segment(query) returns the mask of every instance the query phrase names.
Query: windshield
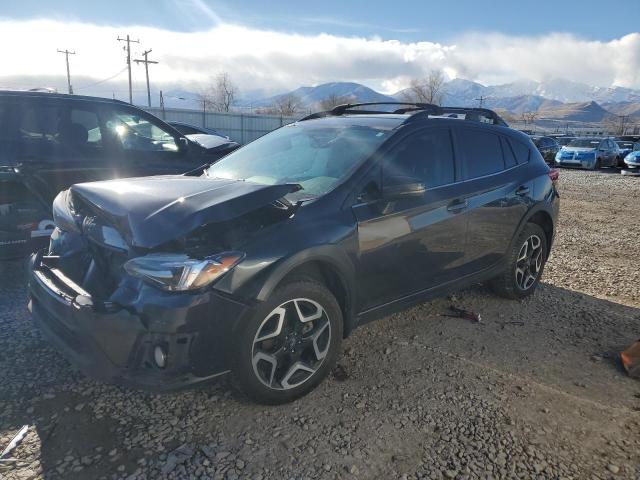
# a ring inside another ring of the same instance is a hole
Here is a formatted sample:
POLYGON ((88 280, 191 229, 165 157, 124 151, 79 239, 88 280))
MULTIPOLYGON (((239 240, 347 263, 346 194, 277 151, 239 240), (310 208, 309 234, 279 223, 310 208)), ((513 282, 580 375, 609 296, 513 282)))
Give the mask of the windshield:
POLYGON ((595 148, 594 149, 598 147, 600 140, 598 139, 574 139, 567 145, 570 147, 595 148))
POLYGON ((303 188, 297 196, 319 196, 331 190, 363 161, 368 157, 391 135, 391 131, 399 122, 373 122, 359 121, 357 126, 348 118, 313 120, 291 124, 268 134, 223 158, 206 171, 207 176, 212 177, 243 180, 268 185, 290 183, 299 183, 303 188))

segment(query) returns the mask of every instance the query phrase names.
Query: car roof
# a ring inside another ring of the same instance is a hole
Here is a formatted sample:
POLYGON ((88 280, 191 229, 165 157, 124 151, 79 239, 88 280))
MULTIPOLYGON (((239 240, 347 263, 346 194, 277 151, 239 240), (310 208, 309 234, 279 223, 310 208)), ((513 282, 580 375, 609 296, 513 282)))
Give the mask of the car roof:
POLYGON ((54 99, 80 101, 85 101, 98 102, 107 104, 130 105, 129 103, 119 100, 101 97, 90 96, 60 93, 55 93, 43 91, 31 91, 9 90, 0 90, 0 97, 24 97, 33 98, 54 99))
POLYGON ((492 124, 484 122, 476 122, 466 121, 462 119, 443 116, 422 116, 409 123, 406 121, 414 116, 415 112, 410 113, 399 113, 345 114, 337 116, 328 116, 299 121, 295 124, 322 124, 326 123, 360 125, 374 128, 389 129, 394 129, 406 125, 459 126, 486 129, 489 131, 496 131, 516 137, 525 142, 529 140, 529 136, 519 131, 505 126, 492 124))
POLYGON ((355 125, 366 123, 372 124, 385 122, 388 129, 390 124, 395 124, 393 128, 431 125, 464 127, 484 129, 516 138, 525 143, 531 143, 531 139, 524 133, 510 128, 506 123, 495 111, 484 108, 442 106, 428 103, 412 102, 385 101, 383 102, 374 102, 352 103, 338 105, 329 110, 313 113, 299 120, 295 124, 302 124, 308 122, 333 122, 337 119, 343 119, 355 125), (375 106, 384 106, 376 110, 375 106))

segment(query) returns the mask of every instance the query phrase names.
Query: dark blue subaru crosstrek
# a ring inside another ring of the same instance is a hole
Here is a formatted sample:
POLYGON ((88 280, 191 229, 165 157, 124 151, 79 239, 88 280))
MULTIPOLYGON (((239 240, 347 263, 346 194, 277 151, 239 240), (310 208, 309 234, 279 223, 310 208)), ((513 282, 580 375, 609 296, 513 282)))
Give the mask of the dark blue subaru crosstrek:
POLYGON ((53 205, 55 227, 49 248, 31 257, 30 305, 35 321, 55 345, 76 364, 97 378, 155 390, 184 387, 233 371, 243 389, 252 399, 267 403, 287 402, 310 391, 328 374, 338 355, 342 339, 362 324, 478 281, 489 281, 497 293, 516 300, 535 291, 552 245, 558 214, 557 172, 549 168, 528 136, 511 129, 491 110, 440 107, 427 104, 395 104, 392 112, 375 110, 372 104, 343 105, 283 127, 226 156, 198 176, 161 176, 77 184, 59 194, 53 205))

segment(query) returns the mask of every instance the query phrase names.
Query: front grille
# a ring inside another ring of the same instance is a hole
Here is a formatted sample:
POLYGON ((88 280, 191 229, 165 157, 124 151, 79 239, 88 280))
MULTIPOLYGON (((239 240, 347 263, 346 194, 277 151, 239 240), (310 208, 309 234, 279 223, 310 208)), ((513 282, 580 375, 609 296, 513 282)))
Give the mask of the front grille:
POLYGON ((92 260, 91 271, 88 271, 85 280, 86 286, 92 294, 106 300, 117 287, 122 277, 124 263, 129 259, 125 252, 121 252, 105 247, 93 242, 89 242, 89 253, 92 260))
POLYGON ((123 274, 123 265, 128 259, 128 252, 116 249, 99 243, 89 229, 83 227, 88 224, 97 225, 85 220, 83 224, 82 232, 65 232, 58 230, 51 236, 50 254, 59 257, 59 270, 97 299, 107 300, 118 286, 123 274))

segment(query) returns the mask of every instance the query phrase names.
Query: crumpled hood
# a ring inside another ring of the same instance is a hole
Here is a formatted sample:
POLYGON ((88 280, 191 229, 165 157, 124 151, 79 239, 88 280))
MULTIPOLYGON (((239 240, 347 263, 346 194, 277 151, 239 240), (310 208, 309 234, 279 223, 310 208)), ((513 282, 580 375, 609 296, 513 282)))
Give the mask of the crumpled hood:
POLYGON ((299 190, 300 186, 296 184, 272 185, 262 185, 245 181, 183 176, 155 176, 76 184, 70 188, 76 208, 84 203, 95 215, 107 219, 123 236, 132 247, 154 248, 188 233, 205 224, 223 222, 243 215, 281 198, 287 194, 299 190))

